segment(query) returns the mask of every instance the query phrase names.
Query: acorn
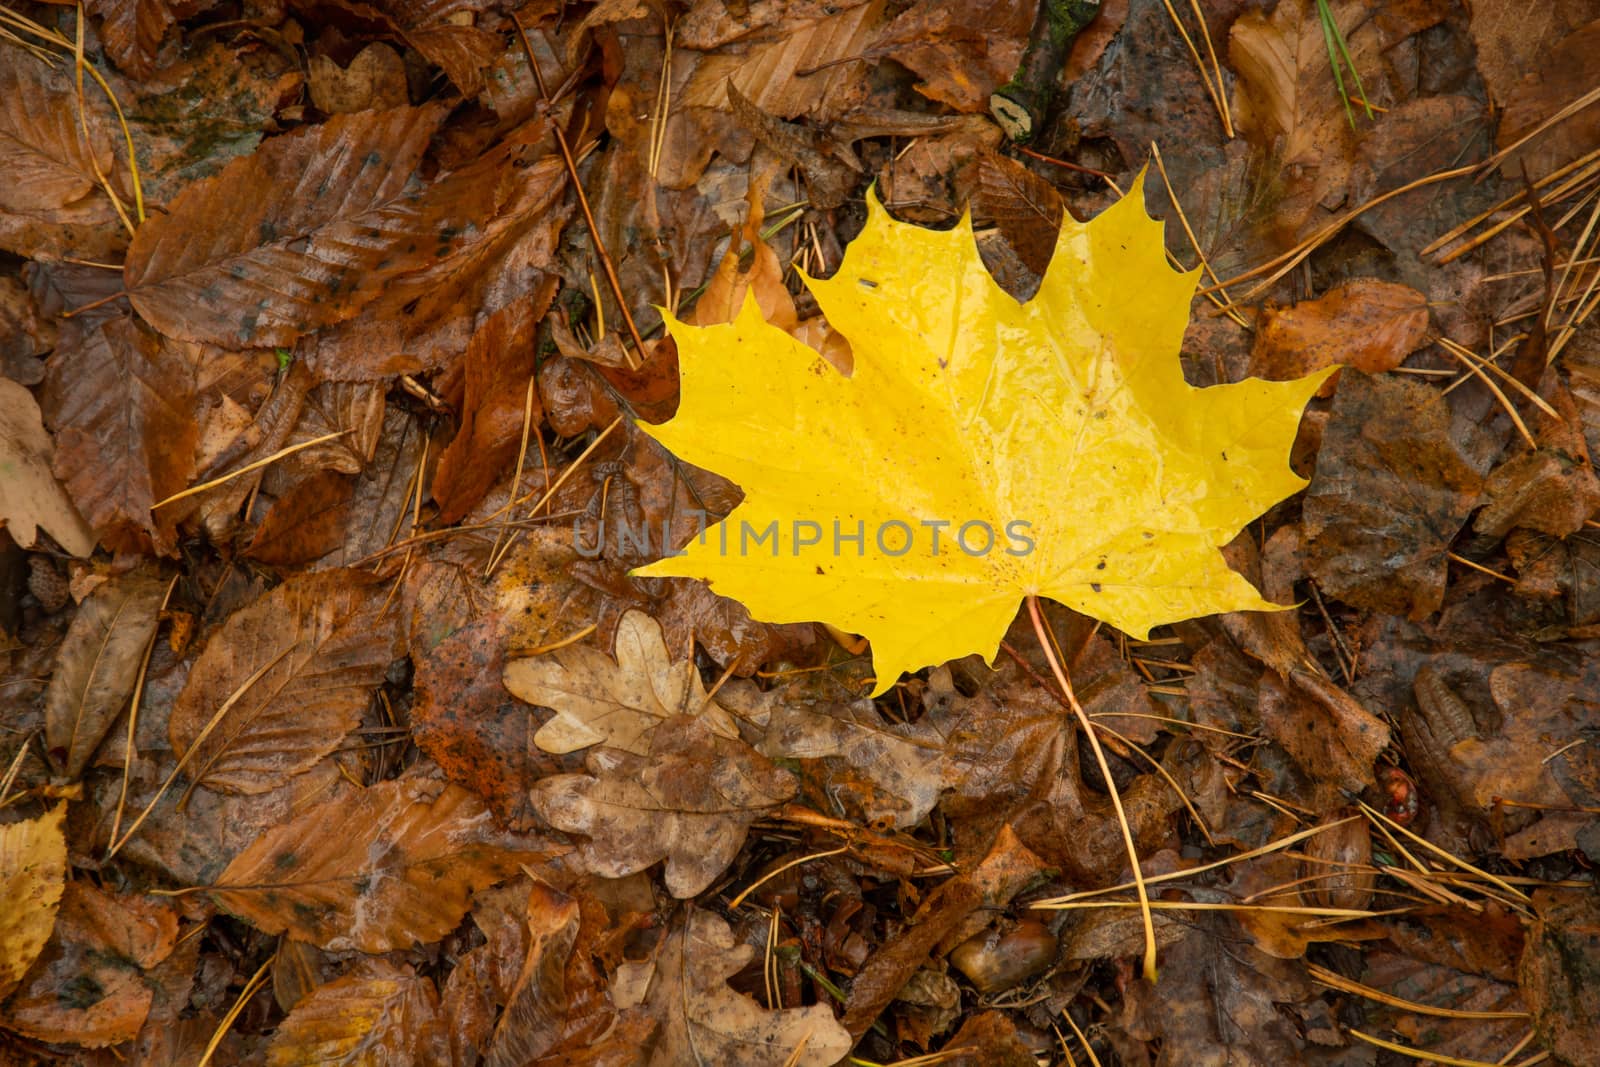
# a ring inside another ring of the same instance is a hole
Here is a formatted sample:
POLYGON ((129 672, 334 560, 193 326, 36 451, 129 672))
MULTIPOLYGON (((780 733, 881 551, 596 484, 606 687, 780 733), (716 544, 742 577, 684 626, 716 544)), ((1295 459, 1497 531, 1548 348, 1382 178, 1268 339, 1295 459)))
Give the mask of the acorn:
POLYGON ((1005 930, 991 927, 975 935, 952 950, 948 955, 949 962, 965 976, 980 993, 987 996, 1012 988, 1044 972, 1056 959, 1058 948, 1057 937, 1041 922, 1026 918, 1005 930))

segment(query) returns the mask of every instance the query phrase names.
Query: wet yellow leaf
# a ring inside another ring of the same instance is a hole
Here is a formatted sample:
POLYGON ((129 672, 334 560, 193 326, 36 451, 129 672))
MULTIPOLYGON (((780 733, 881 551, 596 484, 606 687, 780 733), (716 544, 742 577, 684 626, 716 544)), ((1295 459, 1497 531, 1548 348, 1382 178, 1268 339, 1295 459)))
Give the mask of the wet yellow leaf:
POLYGON ((969 219, 944 233, 895 222, 872 197, 867 224, 832 279, 808 282, 826 318, 852 344, 855 371, 847 378, 805 346, 765 322, 749 299, 733 323, 701 328, 668 321, 679 351, 682 399, 674 420, 645 429, 679 457, 738 482, 744 503, 679 556, 658 561, 637 573, 698 577, 768 622, 823 621, 870 638, 880 694, 904 672, 978 651, 991 661, 1023 595, 1044 595, 1141 638, 1159 624, 1212 613, 1273 607, 1225 563, 1219 551, 1249 521, 1305 485, 1286 461, 1303 408, 1328 371, 1286 384, 1253 380, 1198 390, 1185 382, 1178 357, 1197 277, 1173 271, 1164 260, 1161 225, 1144 214, 1142 185, 1087 225, 1065 219, 1038 295, 1022 304, 999 289, 977 255, 969 219))
POLYGON ((62 802, 35 819, 19 821, 0 827, 0 899, 7 903, 0 911, 0 999, 9 995, 42 951, 54 926, 65 879, 67 852, 63 829, 67 803, 62 802))

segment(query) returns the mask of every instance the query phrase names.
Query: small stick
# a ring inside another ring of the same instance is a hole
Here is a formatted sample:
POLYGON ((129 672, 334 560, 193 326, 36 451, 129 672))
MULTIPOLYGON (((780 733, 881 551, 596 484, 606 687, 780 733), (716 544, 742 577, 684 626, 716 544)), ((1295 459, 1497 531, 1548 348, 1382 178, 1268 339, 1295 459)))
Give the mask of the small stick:
POLYGON ((1101 6, 1100 0, 1041 0, 1023 56, 1013 77, 990 97, 991 113, 1013 142, 1024 143, 1032 139, 1043 125, 1056 91, 1057 82, 1072 42, 1080 31, 1094 19, 1101 6))

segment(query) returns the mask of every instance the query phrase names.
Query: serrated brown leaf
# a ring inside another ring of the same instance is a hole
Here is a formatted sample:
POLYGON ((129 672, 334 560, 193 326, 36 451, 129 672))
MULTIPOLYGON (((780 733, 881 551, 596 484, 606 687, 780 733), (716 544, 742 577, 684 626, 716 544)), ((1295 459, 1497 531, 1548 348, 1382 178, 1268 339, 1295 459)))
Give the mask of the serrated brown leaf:
POLYGON ((28 388, 0 377, 0 466, 7 474, 0 482, 0 521, 9 531, 14 541, 27 548, 36 544, 41 527, 74 556, 88 556, 94 549, 93 535, 52 473, 51 464, 52 444, 42 422, 40 410, 28 388))
POLYGON ((154 997, 148 974, 174 951, 179 922, 172 908, 142 896, 111 894, 81 880, 66 885, 53 934, 35 965, 0 1012, 0 1025, 39 1040, 102 1048, 135 1038, 150 1011, 154 997))
POLYGON ((435 188, 416 184, 416 168, 442 115, 434 106, 344 114, 266 141, 253 155, 232 161, 218 175, 190 185, 174 200, 168 214, 151 216, 136 231, 124 269, 125 284, 135 309, 167 336, 234 346, 288 345, 299 336, 353 317, 396 277, 419 270, 463 245, 469 227, 481 224, 483 203, 430 194, 435 188))
POLYGON ((41 816, 0 826, 0 899, 6 900, 6 907, 0 910, 0 1002, 8 996, 43 950, 54 926, 66 875, 67 847, 63 831, 67 803, 63 800, 41 816))
POLYGON ((531 794, 532 805, 548 823, 566 832, 586 835, 590 840, 581 849, 581 860, 590 871, 604 877, 618 878, 665 860, 665 884, 674 897, 689 898, 703 891, 735 859, 750 824, 794 795, 795 779, 742 742, 717 736, 701 721, 681 715, 656 728, 649 757, 609 748, 596 749, 587 759, 588 775, 555 775, 536 782, 531 794))
POLYGON ((146 649, 153 638, 167 582, 152 574, 136 572, 112 578, 96 587, 82 602, 61 645, 45 698, 47 753, 56 771, 71 780, 78 780, 113 721, 123 712, 133 691, 146 649))
POLYGON ((964 112, 986 112, 991 94, 1016 71, 1037 7, 1027 0, 982 0, 953 3, 946 0, 927 0, 904 11, 871 42, 872 53, 889 55, 924 79, 916 88, 923 95, 964 112))
POLYGON ((169 511, 152 511, 153 505, 186 488, 193 473, 198 430, 195 412, 195 364, 193 353, 124 315, 98 323, 92 318, 71 319, 62 326, 59 345, 47 365, 41 405, 56 436, 55 469, 77 507, 105 545, 114 551, 143 551, 152 546, 158 554, 169 554, 176 544, 176 522, 169 511))
POLYGON ((374 688, 400 650, 398 611, 386 603, 388 590, 362 571, 339 569, 297 577, 231 616, 201 652, 174 704, 168 730, 175 750, 187 757, 186 774, 197 783, 226 793, 257 794, 271 790, 293 775, 304 772, 335 749, 358 722, 374 688))
POLYGON ((709 699, 692 660, 673 660, 667 652, 658 623, 644 612, 629 611, 617 626, 614 659, 585 644, 570 645, 545 655, 511 660, 504 670, 506 689, 528 703, 551 708, 557 713, 533 738, 542 750, 561 754, 600 744, 642 756, 651 753, 651 737, 656 728, 680 715, 700 717, 716 735, 737 739, 739 731, 722 707, 709 699))
POLYGON ((520 865, 565 851, 540 839, 500 834, 483 802, 460 786, 412 779, 380 783, 352 796, 320 804, 267 831, 231 862, 212 887, 213 896, 223 908, 269 933, 282 933, 332 951, 379 953, 439 939, 455 927, 466 912, 471 893, 515 873, 520 865))
POLYGON ((118 167, 111 151, 111 130, 93 101, 86 111, 87 140, 81 130, 69 70, 53 69, 19 49, 0 42, 0 248, 26 255, 73 255, 105 258, 116 254, 127 242, 108 198, 99 190, 96 167, 112 181, 119 181, 118 167))
POLYGON ((533 382, 535 363, 534 332, 540 321, 542 308, 531 301, 518 301, 495 313, 472 337, 464 355, 464 380, 460 427, 440 458, 433 480, 433 494, 440 507, 440 523, 455 523, 483 497, 517 455, 526 422, 530 433, 536 433, 543 414, 533 382))
POLYGON ((310 563, 332 551, 343 542, 350 517, 353 487, 351 478, 324 470, 303 479, 276 501, 264 517, 243 555, 271 566, 285 566, 310 563))
POLYGON ((1055 252, 1054 235, 1059 232, 1064 209, 1060 193, 1046 180, 1016 161, 992 151, 985 151, 978 156, 976 167, 977 184, 972 193, 971 206, 975 221, 994 223, 1025 265, 1034 273, 1043 276, 1055 252))
POLYGON ((645 1054, 648 1067, 672 1067, 687 1063, 715 1063, 724 1067, 767 1067, 778 1062, 800 1067, 830 1067, 848 1052, 854 1041, 825 1005, 769 1011, 727 986, 727 978, 742 969, 755 953, 753 946, 738 942, 726 921, 712 913, 690 907, 683 910, 649 962, 621 964, 613 987, 630 991, 618 999, 620 1008, 640 1004, 661 1023, 659 1032, 645 1054))
POLYGON ((266 1050, 267 1067, 287 1067, 383 1064, 389 1067, 429 1067, 449 1061, 435 987, 430 980, 405 972, 385 962, 373 962, 355 973, 321 985, 299 1002, 278 1027, 266 1050))

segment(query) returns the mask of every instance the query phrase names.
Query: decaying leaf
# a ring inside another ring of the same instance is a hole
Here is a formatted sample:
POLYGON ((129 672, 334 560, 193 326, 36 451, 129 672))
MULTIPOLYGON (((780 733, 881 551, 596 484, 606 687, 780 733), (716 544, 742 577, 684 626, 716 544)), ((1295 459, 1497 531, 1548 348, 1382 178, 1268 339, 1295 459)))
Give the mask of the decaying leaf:
POLYGON ((149 543, 161 554, 171 553, 176 541, 176 522, 168 511, 152 511, 153 505, 186 488, 194 470, 197 427, 195 408, 195 363, 192 353, 160 337, 125 314, 104 322, 91 317, 70 320, 63 326, 57 350, 48 363, 40 406, 57 434, 55 468, 80 511, 106 546, 115 550, 141 550, 149 543))
POLYGON ((66 874, 67 848, 63 830, 67 802, 63 801, 38 817, 0 826, 0 898, 8 903, 0 913, 0 1001, 10 994, 44 948, 54 926, 66 874))
POLYGON ((51 472, 51 441, 42 424, 39 408, 26 388, 15 382, 0 377, 0 472, 0 524, 4 525, 18 544, 30 547, 36 543, 41 527, 74 556, 87 556, 94 550, 94 537, 51 472))
POLYGON ((417 1067, 449 1061, 442 1022, 438 1016, 438 996, 431 981, 378 961, 357 974, 342 977, 320 986, 299 1002, 278 1027, 265 1053, 268 1067, 300 1067, 305 1064, 348 1065, 384 1064, 393 1067, 417 1067))
POLYGON ((586 835, 590 840, 579 849, 581 862, 601 877, 619 878, 665 859, 664 881, 674 897, 689 898, 701 892, 732 863, 752 822, 794 796, 795 779, 739 740, 716 736, 703 720, 681 715, 655 728, 648 757, 610 748, 598 748, 587 757, 588 775, 554 775, 534 784, 531 803, 548 823, 566 832, 586 835))
POLYGON ((1249 519, 1304 485, 1286 463, 1300 412, 1325 375, 1282 384, 1254 381, 1199 390, 1186 385, 1176 359, 1195 279, 1166 267, 1159 225, 1144 215, 1141 186, 1089 225, 1065 220, 1038 296, 1020 305, 997 288, 976 255, 970 222, 938 233, 894 222, 874 199, 868 223, 831 280, 809 282, 830 324, 850 339, 856 366, 849 379, 763 319, 750 299, 732 325, 701 328, 669 323, 678 345, 683 398, 672 422, 643 429, 687 461, 733 478, 747 494, 741 506, 704 539, 638 573, 700 577, 771 622, 824 621, 871 638, 879 694, 907 671, 977 651, 991 661, 1023 595, 1045 595, 1142 638, 1156 624, 1214 612, 1272 608, 1217 552, 1249 519), (764 373, 749 373, 753 351, 762 353, 764 373))
POLYGON ((651 1067, 666 1067, 699 1062, 738 1067, 769 1067, 774 1063, 789 1063, 799 1067, 830 1067, 848 1052, 854 1042, 825 1005, 769 1011, 728 987, 725 979, 743 968, 756 951, 750 945, 737 942, 727 923, 715 914, 691 907, 683 910, 649 963, 623 963, 614 981, 619 1007, 642 1005, 662 1023, 644 1061, 651 1067))
POLYGON ((388 665, 400 653, 399 614, 387 601, 387 590, 364 572, 342 569, 297 577, 233 615, 205 646, 173 707, 168 731, 175 749, 186 756, 190 780, 225 793, 263 794, 333 752, 355 725, 388 665))
POLYGON ((470 894, 515 872, 519 866, 561 851, 537 839, 499 833, 482 801, 462 787, 412 779, 379 783, 350 798, 322 803, 267 831, 234 859, 213 884, 212 894, 222 907, 270 933, 283 933, 332 951, 382 952, 436 940, 454 928, 466 911, 470 894))
POLYGON ((1318 298, 1285 308, 1269 307, 1262 314, 1251 355, 1250 373, 1275 380, 1291 378, 1337 365, 1346 365, 1370 375, 1394 369, 1411 353, 1425 344, 1430 324, 1426 296, 1408 286, 1365 279, 1339 286, 1318 298))
POLYGON ((286 345, 305 333, 351 318, 395 277, 418 270, 457 247, 480 204, 463 201, 440 202, 417 190, 414 171, 441 116, 437 108, 423 107, 335 116, 323 125, 302 128, 266 142, 254 155, 233 161, 216 176, 191 185, 175 199, 168 214, 152 216, 136 232, 123 273, 131 301, 141 315, 167 336, 230 345, 286 345))
POLYGON ((49 756, 59 772, 72 780, 79 778, 113 721, 125 710, 146 651, 157 626, 157 617, 168 583, 153 574, 135 573, 112 578, 96 587, 83 601, 60 648, 46 696, 46 734, 49 756))
POLYGON ((693 661, 673 661, 666 650, 659 625, 649 616, 636 611, 626 614, 617 627, 615 661, 586 644, 571 645, 542 656, 511 660, 505 667, 505 688, 529 703, 552 708, 558 715, 539 729, 533 740, 546 752, 565 753, 600 744, 640 755, 651 753, 651 736, 657 727, 678 715, 700 716, 721 737, 737 739, 738 731, 723 709, 709 698, 693 661))
POLYGON ((154 997, 149 972, 174 952, 179 925, 175 911, 164 903, 138 895, 112 894, 82 880, 66 885, 53 934, 40 957, 0 1013, 0 1025, 39 1040, 102 1048, 135 1038, 151 1009, 154 997))

